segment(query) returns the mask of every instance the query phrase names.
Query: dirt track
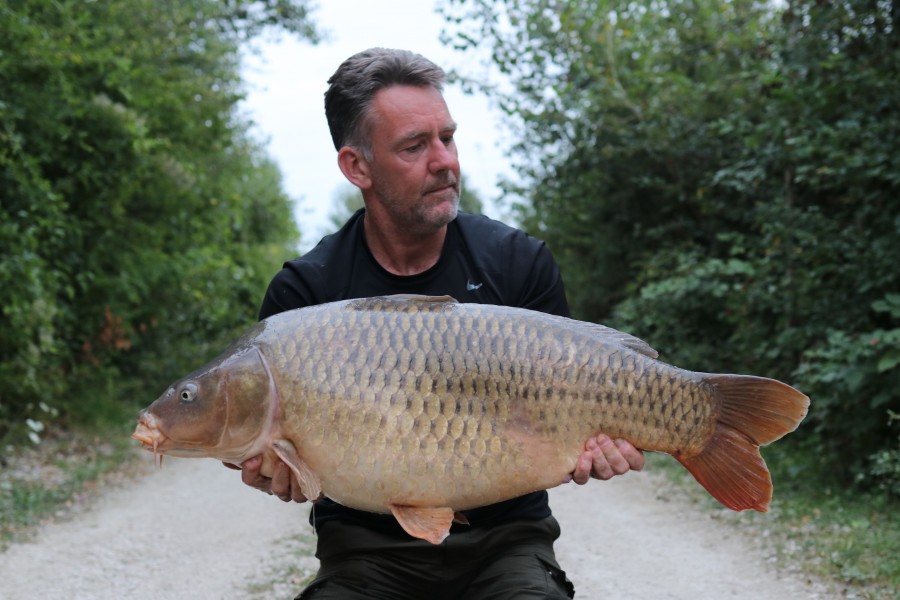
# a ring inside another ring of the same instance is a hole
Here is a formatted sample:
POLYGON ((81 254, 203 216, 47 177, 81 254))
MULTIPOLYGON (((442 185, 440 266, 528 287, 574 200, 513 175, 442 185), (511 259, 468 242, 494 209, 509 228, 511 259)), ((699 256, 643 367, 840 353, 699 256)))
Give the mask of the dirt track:
MULTIPOLYGON (((0 598, 12 600, 63 597, 72 600, 136 599, 169 600, 292 598, 304 578, 315 571, 312 533, 306 521, 308 506, 285 504, 240 484, 238 475, 213 461, 166 459, 163 470, 151 469, 134 484, 105 494, 90 510, 65 522, 46 525, 31 542, 16 544, 0 557, 0 598)), ((677 499, 667 499, 667 483, 652 473, 633 474, 608 482, 591 482, 586 490, 572 484, 551 491, 551 504, 564 532, 557 546, 558 559, 576 585, 578 599, 643 598, 658 600, 735 599, 766 600, 832 598, 822 586, 774 565, 774 561, 734 528, 677 499)))

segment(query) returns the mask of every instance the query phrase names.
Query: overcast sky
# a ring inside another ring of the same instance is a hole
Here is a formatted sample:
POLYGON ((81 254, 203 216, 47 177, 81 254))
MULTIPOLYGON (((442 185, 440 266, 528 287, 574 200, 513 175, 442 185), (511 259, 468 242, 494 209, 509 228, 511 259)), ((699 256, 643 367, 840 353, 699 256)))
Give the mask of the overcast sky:
MULTIPOLYGON (((327 215, 336 192, 345 188, 346 182, 339 170, 324 115, 323 96, 330 76, 342 61, 358 51, 377 46, 408 49, 420 53, 449 71, 473 60, 442 45, 438 38, 444 22, 434 10, 434 2, 426 0, 330 0, 321 2, 314 16, 316 23, 329 34, 329 39, 316 46, 285 37, 263 43, 260 56, 245 56, 243 71, 249 94, 244 107, 257 125, 256 134, 268 143, 269 152, 282 169, 286 192, 296 201, 296 217, 303 234, 302 249, 309 249, 328 230, 327 215)), ((486 212, 495 218, 499 216, 489 201, 497 196, 496 182, 501 173, 509 173, 505 147, 498 124, 500 113, 482 96, 464 95, 455 85, 445 88, 445 96, 452 115, 459 125, 457 137, 461 166, 468 183, 486 202, 486 212)))

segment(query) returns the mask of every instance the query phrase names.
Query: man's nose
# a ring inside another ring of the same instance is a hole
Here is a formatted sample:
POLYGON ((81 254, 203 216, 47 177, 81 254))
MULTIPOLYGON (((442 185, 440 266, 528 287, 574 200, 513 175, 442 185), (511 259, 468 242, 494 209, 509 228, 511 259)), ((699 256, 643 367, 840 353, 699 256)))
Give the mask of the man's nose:
POLYGON ((440 140, 432 146, 429 164, 429 168, 431 172, 436 173, 451 170, 455 170, 458 164, 458 157, 455 143, 447 144, 440 140))

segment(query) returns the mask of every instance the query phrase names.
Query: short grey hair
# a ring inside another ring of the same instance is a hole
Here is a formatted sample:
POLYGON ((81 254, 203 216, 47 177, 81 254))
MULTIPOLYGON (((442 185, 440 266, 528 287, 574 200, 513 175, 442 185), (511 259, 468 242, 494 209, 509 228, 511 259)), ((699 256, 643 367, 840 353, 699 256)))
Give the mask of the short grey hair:
POLYGON ((345 146, 357 147, 368 160, 372 159, 372 147, 368 135, 368 119, 374 97, 378 91, 396 85, 409 85, 419 87, 431 87, 441 92, 447 75, 441 68, 423 56, 406 50, 372 48, 355 54, 342 63, 328 81, 329 87, 325 94, 325 113, 332 138, 336 151, 345 146))

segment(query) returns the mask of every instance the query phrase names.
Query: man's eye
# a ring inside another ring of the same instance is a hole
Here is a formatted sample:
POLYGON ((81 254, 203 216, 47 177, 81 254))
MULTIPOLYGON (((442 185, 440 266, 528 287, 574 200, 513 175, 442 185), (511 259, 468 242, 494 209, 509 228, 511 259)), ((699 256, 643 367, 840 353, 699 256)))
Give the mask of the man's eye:
POLYGON ((408 153, 414 153, 420 150, 422 146, 422 144, 415 144, 415 145, 405 148, 404 151, 408 153))

